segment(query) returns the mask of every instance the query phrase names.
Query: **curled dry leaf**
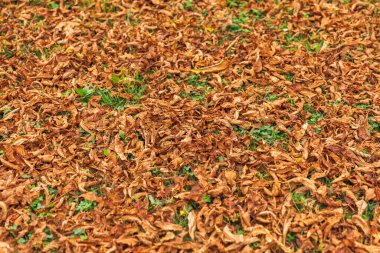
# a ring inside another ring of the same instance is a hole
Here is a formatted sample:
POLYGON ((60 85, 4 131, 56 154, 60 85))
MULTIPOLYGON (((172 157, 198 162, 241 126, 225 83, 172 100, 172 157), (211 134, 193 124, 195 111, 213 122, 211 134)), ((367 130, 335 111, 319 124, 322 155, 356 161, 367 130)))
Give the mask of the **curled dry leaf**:
POLYGON ((219 72, 224 70, 229 66, 229 62, 226 60, 222 60, 222 61, 216 64, 202 68, 196 69, 192 69, 191 71, 195 73, 206 73, 219 72))

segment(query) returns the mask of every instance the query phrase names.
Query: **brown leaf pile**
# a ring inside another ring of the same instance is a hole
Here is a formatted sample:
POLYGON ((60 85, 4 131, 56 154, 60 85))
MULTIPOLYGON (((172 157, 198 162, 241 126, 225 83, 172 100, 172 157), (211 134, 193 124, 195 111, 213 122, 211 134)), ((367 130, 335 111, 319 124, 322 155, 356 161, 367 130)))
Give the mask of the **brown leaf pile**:
POLYGON ((380 252, 380 1, 337 0, 299 1, 187 0, 1 0, 0 5, 0 252, 348 252, 380 252))

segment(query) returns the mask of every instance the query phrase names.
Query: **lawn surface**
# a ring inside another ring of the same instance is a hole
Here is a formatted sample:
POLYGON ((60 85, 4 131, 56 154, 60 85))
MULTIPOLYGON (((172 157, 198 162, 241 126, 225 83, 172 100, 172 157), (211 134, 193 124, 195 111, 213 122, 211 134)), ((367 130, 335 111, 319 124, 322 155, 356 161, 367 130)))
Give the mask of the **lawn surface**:
POLYGON ((18 0, 0 0, 0 252, 274 252, 380 252, 380 2, 376 0, 266 1, 220 0, 138 0, 18 0))

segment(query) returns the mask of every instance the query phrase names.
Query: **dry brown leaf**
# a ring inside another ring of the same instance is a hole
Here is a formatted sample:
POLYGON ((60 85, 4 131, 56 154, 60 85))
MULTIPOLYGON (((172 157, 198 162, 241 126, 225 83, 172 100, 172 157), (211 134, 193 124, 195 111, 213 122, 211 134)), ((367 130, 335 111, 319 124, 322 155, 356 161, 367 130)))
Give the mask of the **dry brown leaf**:
POLYGON ((216 64, 202 68, 196 69, 192 69, 191 71, 195 73, 206 73, 219 72, 224 70, 229 66, 229 62, 226 60, 222 60, 222 61, 216 64))

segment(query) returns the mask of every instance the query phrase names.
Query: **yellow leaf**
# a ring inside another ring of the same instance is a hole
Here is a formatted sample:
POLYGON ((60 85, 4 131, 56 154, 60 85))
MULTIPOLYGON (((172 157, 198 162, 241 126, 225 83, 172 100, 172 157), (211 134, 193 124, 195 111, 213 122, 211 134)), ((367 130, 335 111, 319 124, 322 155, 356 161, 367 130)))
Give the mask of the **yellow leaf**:
POLYGON ((206 30, 210 32, 213 32, 215 29, 211 27, 205 27, 205 31, 206 30))

